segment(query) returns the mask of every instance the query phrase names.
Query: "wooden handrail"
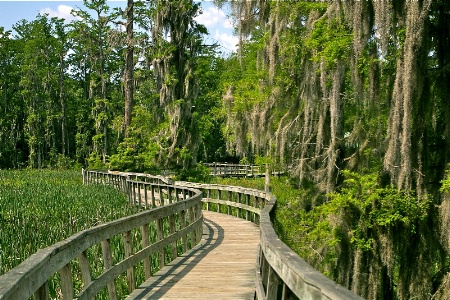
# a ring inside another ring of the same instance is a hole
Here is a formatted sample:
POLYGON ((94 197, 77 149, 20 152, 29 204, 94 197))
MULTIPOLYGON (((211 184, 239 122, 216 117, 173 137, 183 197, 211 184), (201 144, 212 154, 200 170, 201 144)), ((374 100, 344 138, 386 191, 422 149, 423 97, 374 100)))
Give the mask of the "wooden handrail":
POLYGON ((359 300, 363 299, 346 288, 336 283, 311 266, 279 239, 272 225, 270 214, 276 202, 276 197, 269 192, 240 187, 211 184, 204 184, 185 182, 176 182, 175 185, 186 187, 193 187, 203 191, 203 200, 206 204, 206 209, 224 213, 252 221, 260 226, 260 243, 256 265, 256 276, 255 299, 308 299, 359 300))
MULTIPOLYGON (((38 251, 15 268, 0 277, 0 300, 13 300, 28 299, 34 295, 35 299, 49 299, 48 279, 59 272, 61 280, 60 286, 64 299, 91 299, 105 287, 108 287, 109 298, 114 300, 117 296, 114 280, 122 273, 127 272, 128 289, 130 293, 135 287, 134 266, 141 262, 144 263, 146 278, 153 274, 149 258, 155 253, 159 255, 160 268, 166 263, 164 248, 171 245, 172 249, 171 261, 178 256, 177 241, 181 242, 183 253, 187 251, 188 245, 194 246, 199 243, 202 233, 201 192, 197 189, 176 187, 157 183, 139 181, 144 190, 159 189, 160 194, 159 207, 149 205, 152 209, 87 229, 49 247, 38 251), (113 264, 110 240, 119 239, 125 251, 123 259, 113 264), (92 260, 103 261, 103 272, 98 276, 92 279, 91 266, 92 260), (101 245, 102 251, 102 257, 88 257, 87 253, 89 249, 96 245, 101 245), (83 279, 83 286, 78 295, 74 295, 73 282, 74 277, 83 279), (141 231, 143 238, 139 242, 140 246, 132 244, 131 233, 135 231, 141 231), (158 232, 158 240, 150 242, 149 233, 149 226, 155 227, 158 232), (164 219, 169 219, 169 233, 164 235, 163 224, 164 219), (75 260, 80 266, 79 270, 73 270, 72 265, 75 260), (181 220, 180 226, 175 226, 175 216, 181 220), (164 197, 172 200, 164 202, 164 197)), ((130 193, 135 181, 128 179, 129 174, 115 174, 83 170, 83 180, 86 184, 93 183, 102 183, 114 185, 130 193)), ((129 203, 136 204, 138 196, 134 191, 134 199, 129 203)))
POLYGON ((344 287, 337 284, 309 265, 278 238, 272 225, 270 214, 276 202, 275 196, 268 192, 240 187, 186 182, 175 182, 172 186, 165 177, 134 173, 83 171, 83 183, 110 184, 128 193, 130 204, 152 209, 80 232, 61 242, 39 251, 14 269, 0 277, 0 299, 27 299, 34 293, 36 299, 48 299, 47 281, 54 273, 59 272, 61 276, 61 288, 65 299, 73 299, 71 260, 78 259, 83 279, 83 288, 77 299, 92 299, 103 287, 108 286, 110 298, 115 299, 115 293, 113 281, 119 274, 127 272, 130 291, 133 287, 133 266, 143 261, 147 279, 151 274, 151 267, 148 258, 153 253, 158 253, 161 267, 165 264, 163 248, 172 244, 172 260, 176 257, 176 242, 182 239, 183 251, 187 250, 187 240, 189 235, 192 246, 200 241, 202 225, 201 202, 205 203, 206 209, 232 215, 254 222, 260 226, 260 242, 256 270, 255 299, 313 299, 360 300, 361 298, 344 287), (158 229, 159 240, 152 244, 142 239, 143 248, 133 254, 131 250, 126 251, 125 259, 113 265, 111 259, 109 240, 114 236, 122 235, 125 246, 129 240, 129 232, 140 228, 145 237, 146 228, 153 222, 158 229), (95 279, 91 278, 86 250, 99 242, 102 246, 105 271, 95 279), (188 220, 189 225, 175 228, 174 222, 170 221, 170 235, 163 237, 162 226, 162 218, 171 218, 177 214, 184 221, 188 220), (144 179, 151 182, 140 181, 144 179))

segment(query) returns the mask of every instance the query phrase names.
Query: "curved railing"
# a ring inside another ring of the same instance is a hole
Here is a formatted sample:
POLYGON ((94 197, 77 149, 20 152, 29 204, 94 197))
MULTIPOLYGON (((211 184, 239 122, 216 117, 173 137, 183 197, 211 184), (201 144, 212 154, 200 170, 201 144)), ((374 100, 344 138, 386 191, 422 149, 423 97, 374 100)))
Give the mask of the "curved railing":
POLYGON ((349 300, 360 300, 361 298, 344 287, 337 284, 307 263, 291 249, 279 239, 272 225, 270 215, 276 202, 275 196, 268 192, 248 188, 210 184, 204 184, 185 182, 176 182, 175 185, 185 187, 193 187, 203 191, 203 200, 206 204, 206 209, 224 213, 252 221, 260 226, 260 243, 256 265, 256 286, 255 299, 309 299, 313 300, 324 299, 349 300))
POLYGON ((33 294, 35 299, 49 299, 49 279, 56 274, 60 276, 59 288, 64 299, 93 299, 103 288, 107 287, 109 300, 117 299, 115 279, 126 272, 128 292, 135 288, 135 265, 142 263, 146 278, 150 277, 155 268, 151 263, 151 259, 156 256, 160 268, 199 242, 202 234, 201 191, 192 188, 161 184, 160 178, 126 173, 112 174, 88 171, 83 171, 83 182, 88 183, 102 183, 115 185, 130 194, 130 204, 153 208, 130 216, 96 226, 73 235, 67 239, 38 251, 15 268, 0 277, 0 300, 7 300, 29 299, 33 294), (74 281, 82 281, 80 291, 75 296, 74 281), (95 278, 92 269, 99 264, 103 266, 95 278), (145 178, 152 182, 136 181, 136 177, 145 178), (150 194, 146 203, 139 203, 139 199, 146 199, 146 194, 150 194), (122 252, 115 255, 118 249, 122 252))
POLYGON ((127 272, 129 290, 134 289, 133 266, 143 260, 146 279, 152 274, 151 264, 148 259, 152 253, 158 253, 159 265, 164 266, 164 247, 171 245, 172 260, 177 254, 176 245, 179 240, 183 246, 183 252, 188 249, 188 237, 192 245, 199 243, 201 235, 201 201, 205 209, 233 215, 253 222, 260 225, 260 243, 256 268, 255 299, 333 299, 344 300, 363 299, 337 284, 310 266, 279 239, 274 230, 270 216, 277 199, 270 193, 241 187, 183 182, 172 182, 164 177, 133 173, 83 171, 83 179, 84 183, 111 184, 127 193, 129 198, 130 204, 152 209, 86 230, 74 235, 68 239, 39 251, 13 270, 0 277, 0 299, 27 299, 34 293, 36 299, 48 299, 46 282, 52 274, 59 272, 61 279, 61 289, 65 299, 72 299, 74 293, 72 280, 74 276, 83 277, 83 288, 77 299, 90 299, 104 287, 108 286, 110 299, 115 299, 113 280, 121 273, 127 272), (96 278, 92 278, 86 253, 88 248, 101 242, 105 271, 96 278), (158 241, 152 244, 145 238, 142 239, 142 248, 133 254, 130 239, 131 231, 140 229, 144 237, 149 235, 147 231, 151 222, 158 232, 158 241), (126 258, 113 265, 109 240, 114 236, 122 236, 126 258), (164 237, 162 221, 165 217, 169 219, 170 233, 164 237), (82 273, 74 275, 70 262, 77 259, 82 273), (181 226, 177 228, 174 221, 175 216, 180 219, 181 226))

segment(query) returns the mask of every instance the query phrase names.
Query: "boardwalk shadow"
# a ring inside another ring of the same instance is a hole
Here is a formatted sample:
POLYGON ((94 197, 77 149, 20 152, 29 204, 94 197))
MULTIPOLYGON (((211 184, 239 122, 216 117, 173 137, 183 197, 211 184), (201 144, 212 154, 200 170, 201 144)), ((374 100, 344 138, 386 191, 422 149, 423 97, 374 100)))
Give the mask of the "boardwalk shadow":
POLYGON ((127 299, 159 299, 165 295, 174 285, 185 276, 206 256, 223 242, 224 238, 224 229, 219 225, 211 220, 204 218, 204 230, 201 245, 195 247, 179 257, 166 266, 145 282, 139 287, 127 299))

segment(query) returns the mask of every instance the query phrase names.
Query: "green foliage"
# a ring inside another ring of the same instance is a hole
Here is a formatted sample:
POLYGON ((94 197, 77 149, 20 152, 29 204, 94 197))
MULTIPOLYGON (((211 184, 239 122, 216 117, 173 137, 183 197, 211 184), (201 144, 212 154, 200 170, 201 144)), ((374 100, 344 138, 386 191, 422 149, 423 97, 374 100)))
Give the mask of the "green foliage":
POLYGON ((210 176, 210 171, 209 167, 203 165, 202 163, 198 163, 197 165, 191 166, 187 168, 183 168, 178 170, 175 176, 175 180, 194 182, 209 182, 211 177, 210 176))
POLYGON ((441 185, 440 190, 441 192, 446 194, 450 194, 450 170, 446 170, 444 179, 441 181, 441 185))
POLYGON ((343 19, 336 19, 330 20, 326 17, 322 17, 314 23, 313 29, 309 37, 305 39, 305 44, 309 50, 313 55, 313 59, 318 61, 322 60, 326 62, 327 67, 331 67, 335 65, 338 60, 343 60, 349 53, 349 52, 353 37, 350 29, 343 19))

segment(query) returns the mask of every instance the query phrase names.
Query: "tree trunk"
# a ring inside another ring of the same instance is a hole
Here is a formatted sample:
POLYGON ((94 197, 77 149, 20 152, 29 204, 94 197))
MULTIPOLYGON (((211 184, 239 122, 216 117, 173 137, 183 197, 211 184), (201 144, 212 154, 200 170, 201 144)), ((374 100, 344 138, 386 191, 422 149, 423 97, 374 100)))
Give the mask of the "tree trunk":
POLYGON ((127 39, 126 60, 125 71, 125 106, 124 125, 125 137, 128 137, 128 127, 130 126, 132 117, 133 98, 134 84, 134 76, 133 71, 134 67, 133 60, 134 45, 133 40, 133 0, 128 0, 127 5, 127 21, 126 25, 127 39))

